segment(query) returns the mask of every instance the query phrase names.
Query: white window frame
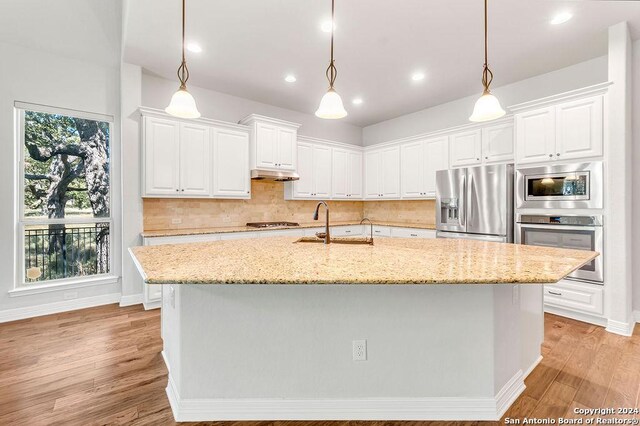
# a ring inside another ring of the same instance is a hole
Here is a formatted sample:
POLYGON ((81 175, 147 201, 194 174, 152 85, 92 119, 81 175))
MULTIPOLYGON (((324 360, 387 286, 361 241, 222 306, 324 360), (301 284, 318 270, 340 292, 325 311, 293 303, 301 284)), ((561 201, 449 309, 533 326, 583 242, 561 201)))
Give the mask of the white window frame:
POLYGON ((114 121, 114 116, 22 102, 14 102, 15 127, 16 131, 15 137, 18 153, 17 199, 16 242, 16 256, 17 262, 15 274, 16 278, 12 295, 29 294, 57 290, 61 288, 76 288, 101 284, 108 284, 116 282, 120 279, 113 273, 114 261, 114 243, 113 190, 113 160, 112 153, 114 121), (36 218, 26 218, 24 214, 24 200, 25 192, 24 177, 25 151, 24 147, 25 125, 24 120, 26 111, 30 111, 51 114, 55 114, 109 123, 109 218, 73 218, 58 219, 36 218), (56 224, 56 223, 73 224, 96 223, 109 223, 109 272, 100 274, 47 280, 40 282, 27 282, 25 274, 25 239, 24 235, 26 226, 56 224))

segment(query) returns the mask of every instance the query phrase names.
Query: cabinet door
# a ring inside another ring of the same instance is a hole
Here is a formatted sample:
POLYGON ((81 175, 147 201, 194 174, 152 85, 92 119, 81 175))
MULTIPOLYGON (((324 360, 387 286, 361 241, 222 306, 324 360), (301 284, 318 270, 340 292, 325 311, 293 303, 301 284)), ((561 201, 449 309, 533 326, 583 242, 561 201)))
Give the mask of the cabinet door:
POLYGON ((436 196, 436 172, 440 170, 445 170, 449 169, 449 142, 448 137, 438 137, 440 138, 429 139, 424 142, 424 185, 423 189, 426 197, 433 198, 436 196))
POLYGON ((362 198, 363 190, 363 181, 362 177, 363 173, 363 156, 361 152, 353 151, 349 151, 347 155, 348 157, 348 165, 347 169, 348 179, 348 195, 349 199, 356 198, 362 198))
POLYGON ((602 96, 578 100, 556 106, 556 157, 561 160, 585 158, 603 155, 603 100, 602 96))
POLYGON ((144 181, 144 190, 145 196, 164 195, 177 195, 179 191, 179 122, 149 117, 145 117, 144 122, 145 126, 144 141, 144 162, 145 166, 144 181))
POLYGON ((313 147, 313 196, 317 198, 329 198, 331 194, 331 148, 324 146, 319 146, 317 145, 313 147))
POLYGON ((503 124, 482 128, 482 150, 483 162, 488 163, 513 162, 515 158, 514 129, 512 123, 503 123, 503 124))
POLYGON ((213 192, 214 196, 225 197, 250 198, 249 142, 249 139, 246 133, 223 129, 212 129, 213 151, 213 172, 214 176, 213 181, 213 192))
POLYGON ((519 164, 548 162, 555 158, 555 107, 550 107, 542 109, 526 112, 516 115, 516 149, 517 163, 519 164))
POLYGON ((259 168, 268 168, 272 169, 277 168, 278 146, 277 142, 278 136, 278 130, 275 126, 261 123, 255 123, 255 140, 256 166, 259 168))
POLYGON ((400 147, 397 146, 383 149, 381 153, 380 169, 381 173, 380 174, 381 180, 379 184, 381 189, 382 197, 387 198, 400 198, 400 147))
POLYGON ((381 151, 371 151, 365 153, 365 197, 373 199, 380 198, 382 194, 380 186, 380 167, 381 151))
POLYGON ((423 141, 415 141, 401 145, 401 193, 402 197, 411 198, 421 198, 425 195, 424 178, 424 170, 425 166, 424 157, 424 148, 423 141))
POLYGON ((451 167, 460 167, 478 165, 481 163, 481 129, 468 131, 453 135, 450 138, 450 151, 451 167))
POLYGON ((277 128, 277 159, 276 164, 279 169, 296 170, 296 154, 297 132, 296 130, 281 128, 277 128))
POLYGON ((313 193, 313 149, 312 145, 304 143, 298 143, 297 155, 298 157, 297 161, 298 167, 297 173, 301 176, 299 180, 293 182, 293 196, 297 198, 311 198, 313 193))
POLYGON ((181 123, 180 128, 180 195, 210 196, 210 190, 211 174, 210 176, 211 165, 209 127, 200 125, 185 123, 181 123))
POLYGON ((350 172, 348 164, 349 164, 350 159, 346 150, 335 148, 332 153, 332 198, 337 199, 344 199, 348 197, 349 189, 349 184, 348 179, 350 172))

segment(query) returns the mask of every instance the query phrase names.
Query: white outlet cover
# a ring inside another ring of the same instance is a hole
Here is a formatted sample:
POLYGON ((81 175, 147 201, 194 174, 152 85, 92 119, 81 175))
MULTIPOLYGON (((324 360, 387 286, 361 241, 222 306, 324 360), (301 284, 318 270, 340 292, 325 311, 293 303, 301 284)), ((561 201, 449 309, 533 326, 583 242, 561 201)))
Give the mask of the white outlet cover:
POLYGON ((367 359, 367 344, 366 340, 354 340, 353 343, 353 360, 356 361, 366 361, 367 359))

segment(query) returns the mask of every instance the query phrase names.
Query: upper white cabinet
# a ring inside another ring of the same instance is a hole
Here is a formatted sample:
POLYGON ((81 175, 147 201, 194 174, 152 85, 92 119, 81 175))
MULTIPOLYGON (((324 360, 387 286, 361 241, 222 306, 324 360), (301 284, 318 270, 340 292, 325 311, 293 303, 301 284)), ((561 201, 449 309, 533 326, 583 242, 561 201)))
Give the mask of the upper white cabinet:
POLYGON ((213 128, 211 132, 212 147, 213 151, 213 195, 217 197, 234 198, 250 198, 249 142, 249 137, 248 133, 229 129, 217 129, 213 128))
POLYGON ((353 199, 362 198, 362 187, 363 159, 362 152, 358 151, 340 148, 332 148, 332 199, 353 199))
POLYGON ((450 136, 450 149, 451 167, 464 167, 478 165, 482 163, 482 134, 481 129, 473 129, 475 130, 466 131, 459 133, 450 136))
POLYGON ((331 197, 332 185, 332 153, 330 147, 322 145, 303 142, 299 142, 297 150, 298 160, 297 158, 299 180, 292 182, 286 183, 286 195, 288 199, 326 199, 331 197))
POLYGON ((448 150, 448 139, 446 136, 431 139, 412 141, 401 145, 401 192, 402 198, 423 199, 435 198, 436 186, 435 179, 437 170, 449 169, 448 150))
POLYGON ((160 111, 140 108, 143 115, 143 172, 142 177, 144 197, 238 198, 250 198, 249 139, 248 129, 244 126, 205 119, 193 120, 179 120, 172 118, 160 111))
POLYGON ((297 130, 301 125, 289 122, 253 114, 240 121, 240 124, 248 125, 250 129, 250 168, 261 169, 288 170, 296 170, 297 152, 297 130))
POLYGON ((365 198, 370 199, 386 199, 400 198, 400 146, 394 145, 371 151, 366 152, 365 157, 365 198))
POLYGON ((466 167, 487 164, 513 162, 515 157, 514 145, 513 122, 508 120, 474 129, 456 133, 450 136, 450 145, 451 167, 466 167))
POLYGON ((604 98, 600 95, 560 103, 542 108, 524 111, 516 114, 516 142, 517 162, 521 164, 580 159, 603 156, 603 106, 604 98))
POLYGON ((144 192, 146 196, 202 196, 206 197, 210 195, 210 167, 209 160, 210 156, 209 131, 208 127, 190 123, 185 123, 154 117, 144 117, 144 192))

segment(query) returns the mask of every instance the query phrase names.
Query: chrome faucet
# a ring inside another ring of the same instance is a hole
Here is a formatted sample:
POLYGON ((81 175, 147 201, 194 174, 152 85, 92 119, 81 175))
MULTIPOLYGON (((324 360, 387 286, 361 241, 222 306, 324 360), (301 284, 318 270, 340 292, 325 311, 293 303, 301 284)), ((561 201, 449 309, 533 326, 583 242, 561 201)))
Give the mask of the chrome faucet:
POLYGON ((370 243, 373 244, 373 225, 372 221, 368 218, 364 217, 360 222, 360 226, 361 225, 367 220, 370 225, 370 243))
POLYGON ((320 238, 324 238, 324 244, 330 244, 330 239, 329 216, 329 207, 325 201, 320 201, 317 205, 314 213, 313 220, 318 220, 319 212, 320 205, 324 205, 326 212, 326 218, 325 231, 324 235, 320 233, 315 234, 320 238))

